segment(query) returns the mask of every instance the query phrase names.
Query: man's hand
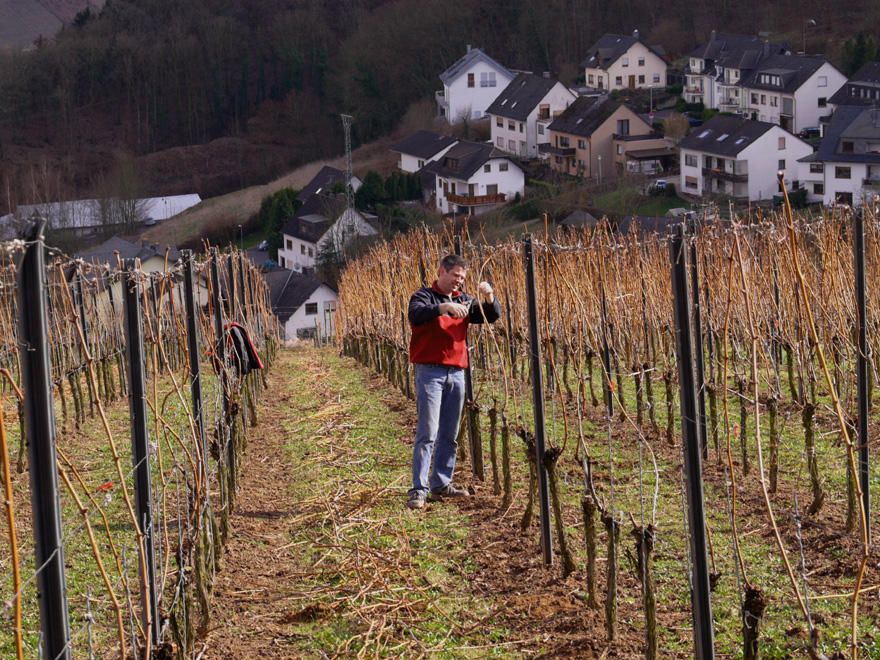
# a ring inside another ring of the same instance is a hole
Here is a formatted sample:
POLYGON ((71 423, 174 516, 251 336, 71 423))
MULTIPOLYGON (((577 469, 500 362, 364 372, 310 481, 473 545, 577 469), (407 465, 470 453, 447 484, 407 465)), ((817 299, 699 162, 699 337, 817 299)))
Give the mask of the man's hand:
POLYGON ((479 294, 483 296, 485 302, 490 303, 490 304, 494 302, 494 293, 492 288, 489 283, 484 281, 479 284, 478 290, 479 294))
POLYGON ((441 315, 448 313, 457 318, 463 318, 467 316, 469 312, 468 307, 462 304, 449 302, 439 303, 439 311, 441 315))

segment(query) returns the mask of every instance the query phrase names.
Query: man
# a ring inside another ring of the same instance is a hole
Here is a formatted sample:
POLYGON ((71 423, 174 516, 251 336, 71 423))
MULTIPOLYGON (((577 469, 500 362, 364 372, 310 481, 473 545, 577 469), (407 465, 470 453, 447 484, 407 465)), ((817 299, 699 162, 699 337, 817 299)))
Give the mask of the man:
POLYGON ((410 509, 422 509, 427 499, 434 501, 447 497, 466 497, 469 492, 455 486, 452 481, 456 459, 458 430, 465 397, 464 369, 469 366, 466 339, 469 323, 495 322, 500 316, 500 303, 495 299, 492 287, 485 281, 477 287, 483 303, 460 291, 469 267, 464 259, 456 255, 448 255, 440 263, 437 278, 430 287, 423 287, 413 294, 410 301, 408 315, 411 326, 410 359, 415 369, 418 420, 413 457, 413 484, 407 504, 410 509), (433 469, 428 478, 433 455, 433 469))

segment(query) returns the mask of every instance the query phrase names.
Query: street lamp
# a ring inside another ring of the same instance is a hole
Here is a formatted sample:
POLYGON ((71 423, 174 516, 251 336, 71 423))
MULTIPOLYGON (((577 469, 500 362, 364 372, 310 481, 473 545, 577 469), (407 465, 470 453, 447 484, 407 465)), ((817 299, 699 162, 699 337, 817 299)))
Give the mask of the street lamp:
POLYGON ((243 228, 242 224, 239 224, 238 227, 240 231, 240 248, 242 252, 243 250, 243 228))
POLYGON ((602 181, 602 156, 598 154, 598 158, 599 178, 599 182, 601 185, 602 181))
POLYGON ((649 115, 652 120, 653 118, 653 86, 651 85, 647 88, 649 88, 650 100, 649 111, 649 115))

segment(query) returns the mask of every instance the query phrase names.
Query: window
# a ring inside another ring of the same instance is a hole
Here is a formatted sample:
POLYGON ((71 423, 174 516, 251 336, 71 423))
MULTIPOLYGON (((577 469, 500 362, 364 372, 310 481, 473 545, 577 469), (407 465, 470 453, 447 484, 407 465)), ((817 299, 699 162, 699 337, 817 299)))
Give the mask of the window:
POLYGON ((550 104, 543 104, 539 106, 539 119, 549 119, 550 115, 550 104))
POLYGON ((515 122, 510 120, 508 120, 508 129, 512 131, 515 131, 515 122))
POLYGON ((766 104, 766 95, 762 94, 760 97, 760 103, 762 104, 766 104))
POLYGON ((499 170, 500 172, 504 172, 508 171, 508 163, 506 162, 503 162, 499 163, 499 170))
POLYGON ((488 164, 484 165, 484 172, 488 173, 491 172, 491 164, 488 164))
POLYGON ((824 163, 811 163, 809 168, 810 173, 824 173, 824 163))
POLYGON ((499 127, 503 128, 504 122, 503 124, 503 120, 501 117, 497 117, 496 120, 496 126, 499 127))
POLYGON ((503 148, 504 146, 504 140, 501 136, 497 137, 496 142, 498 147, 503 148))
POLYGON ((594 84, 594 76, 595 75, 592 74, 588 75, 588 84, 590 84, 590 85, 594 84))
POLYGON ((496 87, 496 74, 494 71, 488 73, 488 87, 496 87))
POLYGON ((570 146, 570 141, 569 137, 565 136, 559 136, 558 141, 558 146, 562 148, 569 148, 570 146))
POLYGON ((293 248, 293 244, 291 239, 287 239, 286 242, 286 246, 287 250, 292 250, 293 248))
POLYGON ((820 195, 824 195, 824 184, 822 183, 814 183, 813 186, 813 194, 820 195))
POLYGON ((843 167, 837 166, 839 167, 835 167, 835 179, 851 179, 851 167, 843 167))
POLYGON ((424 167, 425 163, 425 161, 423 160, 418 160, 417 163, 417 167, 420 169, 424 167))
POLYGON ((623 153, 623 146, 619 144, 617 146, 617 153, 618 155, 622 155, 623 153))
POLYGON ((586 149, 586 141, 584 140, 578 140, 578 148, 581 149, 586 149))
POLYGON ((786 168, 786 163, 785 159, 779 159, 778 162, 778 170, 785 170, 786 168))
POLYGON ((778 149, 783 151, 786 147, 785 141, 785 137, 782 137, 778 138, 778 149))
POLYGON ((524 132, 524 126, 522 122, 520 122, 519 125, 519 132, 522 133, 524 132))
POLYGON ((498 193, 498 185, 496 184, 490 184, 486 186, 486 194, 489 195, 497 195, 498 193))
POLYGON ((543 135, 544 133, 544 125, 542 124, 538 124, 537 129, 537 133, 543 135))
POLYGON ((660 74, 654 74, 653 77, 653 83, 658 84, 660 83, 660 74))
POLYGON ((475 87, 475 76, 473 73, 469 73, 468 76, 468 81, 467 85, 470 89, 471 88, 475 87))
POLYGON ((841 153, 853 153, 854 149, 853 148, 853 141, 842 141, 841 146, 841 153))
POLYGON ((564 160, 563 157, 559 156, 556 156, 555 159, 556 164, 561 165, 562 165, 564 160))
POLYGON ((318 302, 312 303, 306 303, 305 308, 305 315, 317 315, 318 309, 318 302))
POLYGON ((751 103, 754 104, 758 104, 758 94, 756 93, 752 93, 751 96, 751 103))
POLYGON ((641 67, 645 65, 645 59, 644 57, 640 57, 639 59, 638 57, 638 66, 640 66, 641 67))
POLYGON ((312 247, 309 247, 308 250, 308 256, 310 257, 314 257, 314 251, 312 247))
POLYGON ((772 107, 777 107, 778 105, 778 97, 776 96, 771 96, 770 105, 772 107))
POLYGON ((581 170, 586 170, 586 161, 582 160, 578 160, 578 168, 581 170))
POLYGON ((622 57, 622 67, 627 67, 629 66, 628 61, 628 57, 624 57, 623 59, 622 57))
POLYGON ((615 79, 615 84, 618 85, 622 85, 622 76, 617 76, 615 79))
POLYGON ((331 312, 335 311, 335 301, 324 301, 324 303, 323 308, 325 312, 331 312))
POLYGON ((306 253, 306 246, 303 244, 300 245, 301 249, 301 254, 305 255, 306 253))
POLYGON ((823 108, 827 106, 827 98, 825 97, 819 97, 817 103, 819 108, 823 108))
POLYGON ((817 79, 817 86, 819 87, 823 87, 827 86, 827 76, 819 76, 817 79))
POLYGON ((508 150, 511 152, 515 152, 516 148, 516 144, 515 140, 509 140, 508 143, 508 150))
POLYGON ((698 165, 698 161, 697 156, 689 154, 685 156, 685 162, 686 166, 697 167, 698 165))
POLYGON ((839 204, 843 204, 852 205, 853 201, 853 194, 850 192, 837 192, 835 195, 835 201, 839 204))
POLYGON ((697 177, 685 176, 685 187, 690 188, 697 189, 698 185, 697 177))
POLYGON ((617 120, 617 133, 621 135, 629 135, 629 119, 625 120, 617 120))
POLYGON ((644 75, 640 75, 639 74, 638 79, 639 84, 644 84, 645 82, 645 77, 644 75))

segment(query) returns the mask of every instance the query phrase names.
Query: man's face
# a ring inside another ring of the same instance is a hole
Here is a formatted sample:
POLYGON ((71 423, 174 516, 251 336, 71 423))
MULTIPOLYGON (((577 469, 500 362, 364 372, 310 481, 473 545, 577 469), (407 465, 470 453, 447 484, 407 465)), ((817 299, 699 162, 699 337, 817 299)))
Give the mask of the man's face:
POLYGON ((467 272, 466 269, 460 266, 453 266, 450 270, 440 267, 439 269, 437 283, 440 290, 447 294, 460 289, 466 277, 467 272))

